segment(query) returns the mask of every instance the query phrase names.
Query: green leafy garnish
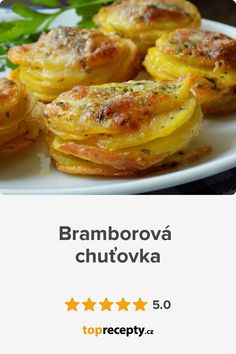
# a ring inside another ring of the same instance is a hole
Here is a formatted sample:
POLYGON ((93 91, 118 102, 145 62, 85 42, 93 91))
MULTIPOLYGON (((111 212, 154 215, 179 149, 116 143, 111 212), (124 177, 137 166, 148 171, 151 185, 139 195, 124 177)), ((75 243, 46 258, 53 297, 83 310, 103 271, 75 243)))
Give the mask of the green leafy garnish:
POLYGON ((60 1, 56 0, 32 0, 33 3, 44 6, 51 7, 59 7, 61 6, 60 1))
POLYGON ((14 67, 12 63, 7 58, 7 53, 10 48, 15 45, 19 45, 25 43, 31 43, 37 40, 41 34, 48 31, 50 27, 57 17, 70 9, 75 9, 78 16, 78 26, 84 28, 93 28, 95 25, 92 18, 102 5, 107 5, 113 2, 115 0, 67 0, 67 4, 63 5, 60 0, 32 0, 32 3, 51 8, 56 8, 55 11, 50 10, 43 13, 38 10, 30 8, 19 3, 15 3, 12 7, 12 11, 16 14, 20 16, 20 19, 0 23, 0 71, 4 71, 6 67, 14 67))

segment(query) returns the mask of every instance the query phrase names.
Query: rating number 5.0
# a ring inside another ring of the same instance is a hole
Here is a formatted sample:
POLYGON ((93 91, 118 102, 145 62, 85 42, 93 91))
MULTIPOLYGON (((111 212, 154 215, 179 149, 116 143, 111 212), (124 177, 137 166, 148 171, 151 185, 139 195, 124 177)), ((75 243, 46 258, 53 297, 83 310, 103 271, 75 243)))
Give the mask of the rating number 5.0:
POLYGON ((172 307, 171 301, 167 300, 163 301, 157 300, 153 300, 153 309, 156 310, 167 310, 171 309, 171 305, 172 307))

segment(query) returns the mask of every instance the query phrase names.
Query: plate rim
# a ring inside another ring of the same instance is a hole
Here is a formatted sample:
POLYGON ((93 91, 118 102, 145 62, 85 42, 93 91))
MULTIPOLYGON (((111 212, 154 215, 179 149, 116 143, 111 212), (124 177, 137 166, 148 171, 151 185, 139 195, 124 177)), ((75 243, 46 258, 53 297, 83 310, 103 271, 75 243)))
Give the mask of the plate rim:
POLYGON ((191 167, 184 170, 180 170, 161 175, 148 177, 137 180, 129 180, 115 184, 111 184, 99 186, 71 188, 41 189, 14 189, 0 188, 0 194, 7 195, 115 195, 138 194, 155 191, 160 191, 164 189, 177 187, 177 186, 203 179, 210 177, 229 170, 236 167, 236 157, 229 156, 226 158, 222 158, 226 163, 219 166, 219 161, 210 161, 205 164, 191 167), (163 186, 158 189, 157 179, 162 181, 168 174, 168 183, 159 183, 163 186), (197 171, 193 177, 191 175, 196 169, 197 171), (178 179, 176 181, 176 175, 178 179))

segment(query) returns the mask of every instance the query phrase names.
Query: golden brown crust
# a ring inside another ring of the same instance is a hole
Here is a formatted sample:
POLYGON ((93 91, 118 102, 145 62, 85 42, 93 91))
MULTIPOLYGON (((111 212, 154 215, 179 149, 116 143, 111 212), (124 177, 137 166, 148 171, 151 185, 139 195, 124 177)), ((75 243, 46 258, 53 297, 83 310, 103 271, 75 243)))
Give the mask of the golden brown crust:
POLYGON ((220 71, 227 69, 231 69, 236 70, 236 40, 226 35, 215 32, 203 31, 192 29, 179 29, 157 41, 157 48, 166 54, 171 55, 191 63, 198 63, 198 65, 202 65, 208 67, 215 67, 220 71))
POLYGON ((15 99, 17 99, 19 92, 18 88, 15 82, 11 80, 9 80, 5 78, 0 78, 0 106, 5 105, 11 101, 11 102, 15 99))
POLYGON ((114 3, 110 9, 112 9, 114 13, 123 17, 131 20, 137 23, 143 22, 149 24, 154 21, 160 20, 164 21, 167 20, 182 20, 187 15, 181 5, 184 3, 181 1, 150 0, 130 0, 128 1, 118 1, 114 3))
MULTIPOLYGON (((160 21, 164 22, 168 20, 180 22, 185 21, 191 22, 191 16, 193 21, 197 11, 195 6, 187 1, 181 0, 124 0, 122 1, 116 1, 111 5, 104 8, 99 11, 106 11, 107 15, 111 14, 124 19, 128 19, 129 21, 137 24, 144 23, 149 26, 153 26, 153 22, 160 21)), ((99 14, 94 18, 99 21, 99 14)))
POLYGON ((186 27, 199 28, 201 20, 201 17, 196 7, 188 1, 182 0, 124 0, 122 1, 115 1, 112 5, 108 6, 102 7, 94 18, 95 22, 106 32, 114 32, 131 39, 135 42, 142 54, 145 54, 148 48, 154 45, 155 41, 164 33, 180 28, 186 27))
POLYGON ((202 106, 204 113, 216 114, 229 113, 236 111, 236 88, 233 89, 235 90, 230 90, 227 92, 221 95, 218 99, 210 101, 209 103, 204 103, 202 106))
POLYGON ((155 164, 163 160, 166 156, 166 154, 159 155, 151 157, 144 153, 140 156, 134 152, 132 153, 121 154, 100 149, 99 147, 84 144, 78 144, 74 142, 69 142, 61 146, 58 150, 59 151, 67 155, 72 155, 81 158, 85 160, 92 161, 96 163, 108 166, 111 166, 119 170, 142 170, 146 169, 155 164))
POLYGON ((58 169, 67 173, 109 176, 126 176, 137 175, 143 171, 148 172, 153 166, 162 165, 165 161, 169 161, 169 157, 186 148, 198 135, 202 127, 202 114, 201 109, 191 94, 189 89, 192 78, 167 83, 147 81, 132 81, 120 84, 109 84, 89 87, 81 86, 61 95, 52 103, 46 107, 44 117, 46 125, 49 130, 48 141, 50 153, 58 169))
POLYGON ((111 38, 107 36, 100 31, 96 30, 90 30, 67 27, 53 29, 47 34, 41 36, 38 42, 31 44, 26 44, 14 47, 9 51, 8 56, 11 61, 17 64, 28 66, 34 65, 34 58, 37 60, 35 64, 42 67, 42 60, 47 61, 56 62, 61 60, 61 58, 68 58, 65 62, 68 66, 80 66, 88 70, 99 66, 110 61, 114 60, 115 56, 119 54, 119 48, 116 43, 117 38, 111 38))
POLYGON ((90 87, 80 86, 76 87, 70 91, 62 94, 51 104, 47 106, 44 114, 47 127, 58 134, 61 131, 70 136, 83 135, 85 139, 88 135, 100 134, 119 134, 137 132, 144 126, 148 125, 151 120, 157 113, 170 111, 176 107, 179 103, 176 95, 183 82, 177 82, 166 84, 144 81, 130 81, 130 82, 119 84, 110 84, 90 87))
POLYGON ((31 139, 26 136, 20 136, 12 140, 1 145, 0 146, 0 157, 6 156, 11 154, 19 152, 25 149, 31 145, 31 144, 35 143, 36 139, 31 139))
POLYGON ((20 68, 15 73, 18 79, 43 102, 52 102, 60 93, 68 91, 77 85, 90 85, 101 84, 109 82, 120 82, 129 80, 135 77, 141 69, 142 59, 135 44, 131 40, 121 38, 116 35, 106 35, 99 30, 89 29, 70 28, 66 27, 52 30, 48 34, 41 36, 38 42, 14 47, 10 50, 8 55, 11 61, 16 64, 20 64, 20 68))
POLYGON ((156 47, 150 48, 144 62, 147 71, 157 80, 161 79, 172 80, 175 78, 184 77, 191 73, 192 77, 192 92, 202 106, 205 113, 218 113, 234 111, 236 107, 236 40, 220 33, 184 28, 164 35, 156 41, 156 47))
MULTIPOLYGON (((208 145, 191 150, 183 151, 176 154, 165 160, 165 162, 154 165, 146 169, 141 170, 133 169, 127 169, 123 170, 114 168, 110 166, 107 166, 96 164, 89 162, 83 163, 83 160, 80 160, 76 165, 72 165, 64 163, 57 162, 58 155, 56 151, 50 150, 54 165, 60 171, 67 174, 79 175, 111 177, 140 177, 152 173, 159 174, 166 173, 190 166, 201 160, 207 156, 212 152, 212 147, 208 145)), ((66 156, 64 161, 66 163, 66 156)))
POLYGON ((32 95, 29 94, 21 83, 17 83, 2 77, 0 80, 0 156, 4 156, 21 150, 33 143, 39 132, 39 124, 37 120, 40 115, 42 118, 42 111, 37 107, 37 103, 32 95))

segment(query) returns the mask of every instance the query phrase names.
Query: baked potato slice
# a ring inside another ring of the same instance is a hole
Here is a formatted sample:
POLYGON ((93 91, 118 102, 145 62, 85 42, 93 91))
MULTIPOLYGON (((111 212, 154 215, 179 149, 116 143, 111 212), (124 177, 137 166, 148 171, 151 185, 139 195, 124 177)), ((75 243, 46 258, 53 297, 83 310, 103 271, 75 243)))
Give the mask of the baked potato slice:
POLYGON ((96 15, 95 14, 94 20, 101 28, 105 33, 117 33, 124 37, 132 39, 139 49, 143 56, 146 54, 148 48, 154 45, 157 38, 161 37, 164 33, 172 31, 178 28, 189 27, 196 28, 200 28, 201 18, 200 13, 194 5, 187 1, 183 0, 127 0, 119 1, 119 0, 108 6, 102 7, 96 15))
POLYGON ((36 108, 37 104, 36 100, 25 88, 22 84, 14 82, 5 78, 1 78, 0 81, 0 156, 4 156, 21 150, 30 145, 38 136, 40 128, 39 117, 39 113, 36 108))
MULTIPOLYGON (((153 120, 155 112, 159 114, 172 111, 180 107, 183 102, 189 97, 190 79, 165 84, 161 82, 145 81, 132 81, 124 83, 116 83, 89 87, 81 86, 76 87, 72 90, 61 95, 52 104, 48 106, 45 112, 46 123, 50 130, 59 136, 65 139, 83 140, 94 136, 102 139, 103 134, 110 135, 115 134, 116 138, 127 133, 128 134, 140 133, 139 128, 144 127, 153 120)), ((163 117, 163 123, 166 117, 163 117)))
POLYGON ((202 127, 202 111, 190 91, 190 79, 185 79, 167 83, 163 82, 141 81, 132 81, 121 84, 109 84, 89 87, 79 86, 68 92, 61 95, 45 109, 44 116, 45 123, 48 129, 48 141, 50 154, 56 165, 61 171, 82 174, 113 176, 119 176, 134 175, 164 163, 165 159, 187 148, 191 142, 197 137, 202 127))
POLYGON ((8 54, 9 59, 14 63, 21 66, 11 74, 11 78, 20 80, 39 99, 44 102, 50 102, 63 92, 67 91, 78 85, 90 85, 101 84, 109 82, 120 82, 132 79, 137 75, 141 67, 141 59, 136 46, 131 40, 121 38, 115 35, 107 35, 98 30, 92 29, 83 29, 66 27, 51 30, 48 34, 43 34, 36 43, 19 46, 11 48, 8 54))
POLYGON ((149 140, 147 143, 121 149, 112 150, 102 149, 96 144, 85 144, 87 143, 73 141, 69 142, 60 138, 54 138, 51 142, 51 146, 54 150, 86 160, 94 163, 98 163, 120 169, 128 169, 139 170, 146 169, 163 161, 167 157, 173 154, 177 151, 181 151, 187 147, 191 141, 195 139, 202 127, 202 114, 199 105, 192 115, 190 121, 186 121, 182 126, 168 136, 149 140))
POLYGON ((193 94, 202 105, 205 112, 215 113, 232 111, 236 109, 236 40, 222 34, 208 31, 199 31, 191 29, 180 29, 176 31, 162 36, 156 43, 156 47, 150 48, 144 62, 144 65, 149 73, 157 80, 171 80, 181 77, 185 77, 191 73, 194 79, 192 85, 193 94))

